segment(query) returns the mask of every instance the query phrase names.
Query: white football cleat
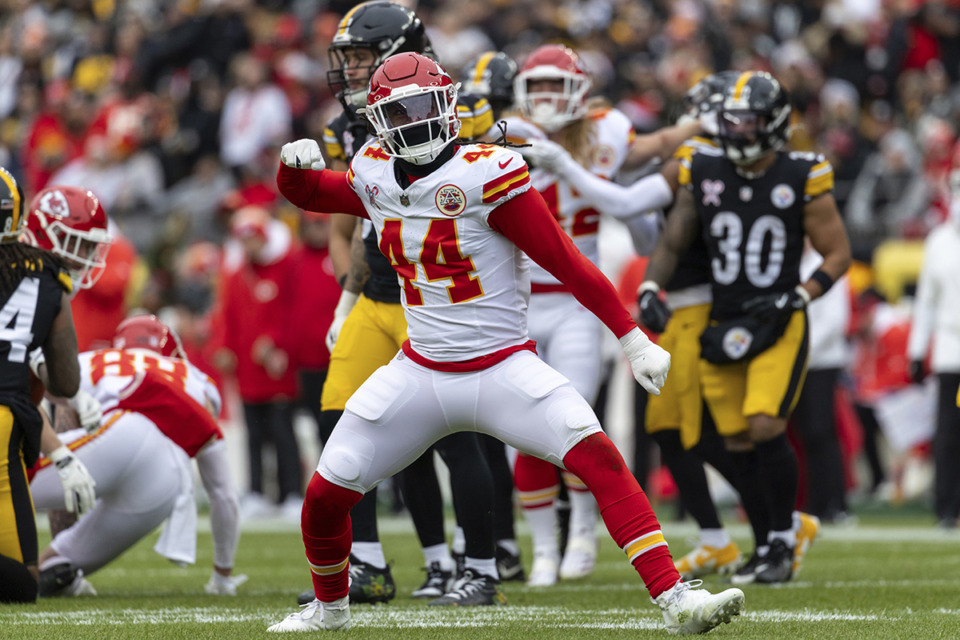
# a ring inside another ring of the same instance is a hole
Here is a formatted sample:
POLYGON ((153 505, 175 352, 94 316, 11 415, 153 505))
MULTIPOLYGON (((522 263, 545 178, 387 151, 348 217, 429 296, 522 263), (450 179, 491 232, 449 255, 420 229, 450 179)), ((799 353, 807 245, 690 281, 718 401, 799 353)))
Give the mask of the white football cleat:
POLYGON ((92 596, 96 596, 97 592, 93 586, 84 576, 83 571, 78 569, 75 579, 63 590, 62 595, 68 597, 92 596))
POLYGON ((527 582, 527 586, 534 587, 543 587, 555 585, 558 579, 559 565, 559 561, 557 556, 553 554, 541 554, 535 553, 533 562, 527 582))
POLYGON ((678 582, 674 587, 658 596, 654 601, 660 608, 664 618, 666 629, 670 634, 683 635, 704 633, 724 623, 728 623, 743 610, 744 594, 740 589, 732 588, 714 595, 703 589, 691 589, 703 583, 699 579, 690 583, 678 582))
POLYGON ((595 566, 597 553, 597 538, 577 535, 570 538, 559 569, 559 578, 564 579, 577 579, 585 577, 591 574, 595 566))
POLYGON ((344 597, 332 603, 323 603, 317 599, 305 605, 301 605, 301 610, 290 614, 284 619, 268 628, 267 632, 302 632, 320 630, 346 630, 350 629, 349 597, 344 597))

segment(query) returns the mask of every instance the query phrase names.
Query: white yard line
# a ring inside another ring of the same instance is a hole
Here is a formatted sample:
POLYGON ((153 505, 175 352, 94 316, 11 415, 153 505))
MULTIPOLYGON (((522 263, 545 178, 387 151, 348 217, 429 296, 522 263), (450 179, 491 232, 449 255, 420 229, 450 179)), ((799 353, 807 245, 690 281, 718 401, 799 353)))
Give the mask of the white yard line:
MULTIPOLYGON (((363 609, 353 612, 352 619, 356 628, 473 628, 500 625, 507 623, 526 623, 540 627, 560 629, 573 628, 647 630, 660 628, 663 622, 655 610, 641 611, 627 609, 587 610, 534 606, 512 606, 501 608, 460 609, 455 611, 416 608, 403 610, 380 608, 373 611, 363 609)), ((24 626, 57 624, 70 625, 171 625, 187 623, 214 624, 241 622, 276 622, 284 616, 283 611, 261 608, 252 611, 246 608, 204 607, 197 608, 171 607, 146 612, 141 609, 102 610, 94 609, 63 612, 32 612, 0 613, 0 625, 24 626)), ((907 609, 898 613, 867 614, 838 610, 821 612, 807 609, 796 611, 771 610, 747 611, 743 618, 766 622, 790 622, 897 621, 911 616, 933 614, 960 617, 960 609, 937 609, 929 611, 907 609)))

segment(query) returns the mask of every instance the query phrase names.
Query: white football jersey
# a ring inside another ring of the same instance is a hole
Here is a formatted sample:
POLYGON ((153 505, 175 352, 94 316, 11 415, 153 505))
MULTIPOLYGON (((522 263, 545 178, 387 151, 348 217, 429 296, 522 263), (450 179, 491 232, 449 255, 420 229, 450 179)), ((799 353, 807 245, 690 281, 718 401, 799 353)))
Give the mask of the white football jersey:
MULTIPOLYGON (((595 264, 599 265, 598 237, 600 214, 591 203, 577 192, 576 186, 548 171, 535 167, 531 169, 532 186, 542 194, 552 212, 565 232, 570 235, 578 249, 595 264)), ((595 141, 592 147, 591 165, 587 168, 593 173, 606 179, 612 179, 619 170, 625 160, 634 136, 632 125, 623 113, 615 109, 596 109, 585 116, 595 123, 595 141)), ((547 138, 544 132, 531 122, 515 116, 506 119, 508 140, 520 143, 531 140, 547 138)), ((540 284, 559 284, 553 276, 534 263, 531 267, 531 281, 540 284)))
POLYGON ((162 432, 192 456, 211 438, 221 436, 216 421, 205 419, 207 401, 211 404, 215 415, 220 411, 221 397, 212 379, 186 360, 165 357, 150 350, 135 348, 131 349, 106 349, 81 353, 79 357, 81 369, 81 388, 99 401, 105 414, 115 409, 130 409, 142 414, 154 422, 162 432), (192 412, 183 408, 188 404, 201 406, 204 412, 192 412), (204 420, 192 419, 192 415, 202 415, 204 420))
POLYGON ((525 256, 510 240, 490 228, 487 218, 496 207, 531 187, 527 166, 519 153, 494 145, 464 145, 438 170, 401 189, 395 174, 395 160, 384 153, 375 139, 360 149, 352 161, 346 179, 361 199, 377 234, 379 247, 397 272, 408 325, 407 331, 412 349, 424 357, 439 362, 460 362, 526 343, 527 339, 526 309, 529 296, 529 273, 525 256))

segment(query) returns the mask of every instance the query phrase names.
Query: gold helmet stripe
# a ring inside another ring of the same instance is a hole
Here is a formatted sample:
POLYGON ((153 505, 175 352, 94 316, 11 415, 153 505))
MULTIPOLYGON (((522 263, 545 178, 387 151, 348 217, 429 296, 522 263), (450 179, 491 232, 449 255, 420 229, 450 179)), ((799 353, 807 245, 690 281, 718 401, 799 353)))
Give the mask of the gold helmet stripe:
POLYGON ((751 78, 755 75, 755 71, 748 71, 741 74, 735 85, 733 99, 736 100, 740 100, 743 89, 751 78))
POLYGON ((474 71, 474 76, 472 80, 474 84, 481 82, 483 75, 487 68, 490 62, 496 54, 496 51, 489 51, 481 55, 474 71))
POLYGON ((13 211, 11 225, 11 231, 16 232, 20 223, 21 210, 20 193, 16 181, 10 173, 4 169, 0 169, 0 178, 10 191, 13 202, 13 211))

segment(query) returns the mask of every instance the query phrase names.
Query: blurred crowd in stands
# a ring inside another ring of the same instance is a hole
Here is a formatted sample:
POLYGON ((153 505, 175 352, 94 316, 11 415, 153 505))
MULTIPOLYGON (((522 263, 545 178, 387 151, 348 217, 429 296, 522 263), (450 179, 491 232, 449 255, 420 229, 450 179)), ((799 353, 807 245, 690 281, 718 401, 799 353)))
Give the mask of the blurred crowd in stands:
MULTIPOLYGON (((328 261, 307 254, 324 246, 323 221, 297 210, 278 195, 274 178, 281 143, 303 137, 321 138, 326 122, 342 108, 327 87, 328 46, 340 19, 357 2, 302 0, 1 0, 0 5, 0 164, 14 172, 29 198, 44 186, 60 184, 87 187, 101 199, 118 238, 109 256, 110 269, 88 300, 104 338, 133 307, 158 313, 178 328, 195 361, 213 374, 236 378, 245 402, 293 401, 297 392, 295 373, 325 369, 323 338, 339 291, 328 261), (269 344, 257 339, 260 322, 275 328, 269 344), (258 397, 251 389, 270 389, 270 397, 258 397), (278 302, 311 296, 311 302, 278 302)), ((793 148, 825 153, 836 171, 836 200, 848 226, 858 264, 849 277, 855 311, 851 334, 862 347, 849 366, 847 390, 859 405, 871 402, 869 394, 911 384, 903 326, 909 326, 909 295, 921 269, 923 238, 949 215, 951 167, 960 166, 960 0, 487 0, 422 0, 415 3, 440 61, 454 72, 484 50, 501 49, 519 61, 542 42, 565 42, 581 54, 594 78, 594 90, 628 115, 638 131, 653 131, 676 120, 684 91, 707 73, 726 69, 771 71, 790 92, 794 106, 793 148)), ((878 488, 887 476, 878 468, 863 484, 878 488)), ((98 335, 89 335, 80 349, 97 346, 98 335)))

